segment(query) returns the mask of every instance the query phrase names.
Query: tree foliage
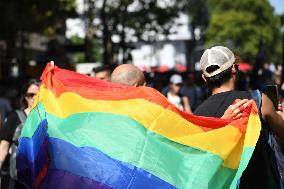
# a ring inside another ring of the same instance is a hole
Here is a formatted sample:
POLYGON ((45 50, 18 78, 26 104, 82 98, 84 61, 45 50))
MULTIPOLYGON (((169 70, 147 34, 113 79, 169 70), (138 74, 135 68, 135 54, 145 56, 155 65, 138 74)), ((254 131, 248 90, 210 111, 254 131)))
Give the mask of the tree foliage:
POLYGON ((195 34, 194 30, 198 27, 201 31, 201 38, 203 38, 203 36, 207 27, 208 27, 209 21, 209 12, 207 0, 189 0, 191 1, 187 1, 184 5, 184 7, 191 19, 191 27, 192 31, 191 32, 193 40, 195 40, 195 34))
POLYGON ((1 14, 0 21, 1 25, 0 29, 0 33, 3 35, 20 31, 30 32, 34 32, 50 34, 54 34, 58 28, 59 29, 66 26, 64 24, 66 18, 69 17, 74 16, 75 12, 75 0, 51 0, 47 1, 27 0, 23 0, 19 1, 15 0, 11 0, 7 1, 0 1, 0 10, 1 14))
MULTIPOLYGON (((127 50, 129 47, 129 43, 134 42, 131 40, 151 42, 155 41, 158 35, 162 34, 166 36, 171 33, 171 29, 173 24, 173 20, 177 17, 185 1, 187 0, 160 0, 162 1, 154 0, 103 0, 99 1, 89 0, 89 3, 94 3, 93 15, 88 14, 89 19, 85 20, 96 19, 97 17, 100 21, 93 26, 89 25, 91 27, 95 27, 92 31, 96 31, 96 37, 101 38, 103 42, 102 41, 104 52, 104 63, 109 64, 113 63, 114 51, 118 51, 112 39, 115 35, 117 37, 119 49, 123 51, 125 61, 127 50)), ((90 50, 86 51, 90 53, 90 50)))
POLYGON ((133 36, 135 36, 141 40, 148 40, 148 36, 144 36, 148 32, 154 32, 156 34, 168 34, 172 23, 173 19, 177 17, 179 12, 180 5, 179 1, 174 0, 172 1, 165 0, 161 1, 153 0, 115 0, 117 1, 109 0, 103 0, 105 1, 104 14, 108 18, 107 22, 108 24, 109 30, 116 34, 120 34, 124 32, 123 30, 133 29, 133 36))
POLYGON ((30 0, 23 0, 19 1, 15 0, 10 0, 8 1, 0 1, 0 10, 1 14, 0 19, 1 26, 0 29, 0 40, 5 41, 7 45, 5 55, 5 59, 2 70, 4 75, 9 75, 9 67, 12 59, 17 58, 19 61, 19 70, 22 77, 25 73, 26 61, 25 52, 27 37, 30 33, 36 33, 44 35, 50 38, 54 38, 58 34, 65 34, 65 20, 69 17, 76 16, 75 7, 75 0, 50 0, 46 1, 30 0), (15 47, 16 42, 20 43, 20 49, 15 47))
POLYGON ((259 50, 261 44, 263 44, 265 50, 264 51, 266 58, 269 61, 279 62, 281 57, 281 49, 280 18, 273 13, 273 9, 267 0, 240 0, 236 1, 226 0, 208 0, 211 14, 211 20, 206 35, 206 44, 209 46, 216 44, 224 44, 234 49, 241 57, 244 61, 254 62, 256 56, 259 50))

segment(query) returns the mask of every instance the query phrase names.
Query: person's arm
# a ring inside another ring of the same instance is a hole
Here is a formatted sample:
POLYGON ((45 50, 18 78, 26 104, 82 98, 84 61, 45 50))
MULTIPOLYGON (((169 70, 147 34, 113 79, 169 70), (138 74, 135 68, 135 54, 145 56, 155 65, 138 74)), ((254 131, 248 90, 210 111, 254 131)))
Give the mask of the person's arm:
POLYGON ((14 134, 16 127, 19 123, 19 119, 16 113, 17 112, 12 112, 8 117, 6 122, 5 122, 3 127, 2 128, 0 132, 1 132, 0 141, 1 139, 0 148, 0 156, 1 166, 7 155, 10 145, 12 142, 14 134))
POLYGON ((2 165, 8 153, 9 147, 10 145, 8 141, 4 140, 2 140, 0 144, 0 169, 2 169, 2 165))
POLYGON ((189 98, 185 96, 183 96, 182 99, 185 112, 187 112, 191 114, 192 114, 192 111, 190 105, 189 98))
POLYGON ((261 110, 263 119, 267 122, 269 126, 273 133, 281 139, 284 140, 284 115, 283 110, 281 111, 276 111, 272 102, 264 93, 262 96, 262 105, 261 110))

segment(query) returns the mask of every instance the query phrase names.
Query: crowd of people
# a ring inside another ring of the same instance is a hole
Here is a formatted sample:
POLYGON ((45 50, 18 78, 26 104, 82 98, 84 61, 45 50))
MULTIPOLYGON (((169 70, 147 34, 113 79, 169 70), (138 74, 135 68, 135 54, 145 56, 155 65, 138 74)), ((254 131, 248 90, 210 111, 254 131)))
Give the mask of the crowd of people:
MULTIPOLYGON (((146 72, 144 73, 146 84, 149 88, 150 87, 154 88, 160 92, 169 99, 169 101, 179 107, 183 110, 190 113, 194 111, 202 102, 210 96, 211 90, 207 87, 206 83, 202 77, 202 70, 198 71, 194 71, 180 72, 173 70, 161 73, 159 72, 146 72)), ((260 65, 253 67, 252 64, 250 69, 242 70, 243 69, 238 70, 238 82, 235 89, 243 91, 258 89, 263 92, 265 92, 265 87, 268 85, 277 85, 279 99, 281 103, 284 97, 284 84, 282 84, 282 65, 280 64, 265 63, 260 65)), ((107 81, 110 81, 111 74, 115 67, 113 66, 103 66, 92 69, 96 78, 107 81)), ((237 57, 235 62, 240 62, 239 57, 237 57)))
MULTIPOLYGON (((282 152, 282 140, 284 140, 284 116, 281 104, 276 110, 270 99, 263 92, 266 85, 277 85, 280 96, 280 100, 284 93, 284 88, 281 84, 281 79, 282 67, 271 64, 264 64, 260 67, 249 72, 243 72, 238 69, 238 63, 234 55, 230 49, 222 46, 215 46, 205 51, 202 56, 200 62, 201 71, 179 73, 174 71, 166 73, 144 73, 137 67, 131 64, 123 64, 115 68, 108 66, 97 67, 93 70, 97 79, 136 87, 143 86, 153 87, 159 91, 173 104, 183 111, 201 116, 206 116, 230 119, 239 119, 242 115, 242 110, 255 100, 258 104, 262 126, 261 134, 252 158, 239 183, 240 188, 280 188, 283 168, 281 170, 282 152), (269 142, 271 135, 275 139, 272 147, 269 142), (278 149, 274 148, 275 144, 278 149)), ((19 85, 23 89, 18 92, 12 89, 6 90, 1 89, 0 106, 0 163, 2 182, 1 184, 3 188, 24 188, 21 184, 16 181, 16 165, 15 160, 17 144, 20 134, 21 129, 27 116, 31 110, 32 104, 39 87, 39 81, 32 79, 27 81, 25 85, 19 85)))

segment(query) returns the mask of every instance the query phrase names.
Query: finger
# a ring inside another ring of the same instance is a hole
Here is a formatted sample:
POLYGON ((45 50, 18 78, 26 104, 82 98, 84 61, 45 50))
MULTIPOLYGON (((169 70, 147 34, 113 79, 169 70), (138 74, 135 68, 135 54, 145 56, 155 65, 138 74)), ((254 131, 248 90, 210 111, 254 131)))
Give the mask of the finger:
POLYGON ((283 114, 283 112, 281 111, 277 111, 278 114, 282 116, 283 114))
POLYGON ((239 113, 238 115, 233 118, 234 119, 238 119, 242 117, 242 113, 239 113))
POLYGON ((233 112, 234 110, 233 105, 230 105, 225 112, 233 112))
POLYGON ((240 101, 242 100, 240 99, 236 99, 233 104, 235 104, 240 101))
POLYGON ((55 66, 54 61, 50 61, 51 67, 54 68, 55 66))
POLYGON ((236 108, 233 112, 234 116, 239 114, 241 111, 241 109, 240 108, 236 108))
POLYGON ((253 100, 250 100, 245 103, 243 105, 244 108, 248 107, 249 105, 253 103, 253 100))
POLYGON ((281 111, 282 111, 282 104, 279 103, 278 106, 278 110, 281 111))
POLYGON ((248 100, 248 101, 244 103, 244 104, 239 106, 240 110, 242 111, 246 109, 247 107, 253 103, 253 100, 248 100))
POLYGON ((244 104, 249 101, 248 99, 244 99, 237 102, 237 103, 232 105, 232 108, 233 110, 244 104))

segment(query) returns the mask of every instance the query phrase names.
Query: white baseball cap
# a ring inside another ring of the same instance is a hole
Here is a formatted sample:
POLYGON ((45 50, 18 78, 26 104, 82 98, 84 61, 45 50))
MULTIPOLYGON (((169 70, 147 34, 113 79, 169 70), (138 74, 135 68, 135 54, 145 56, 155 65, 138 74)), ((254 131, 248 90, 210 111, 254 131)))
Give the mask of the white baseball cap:
POLYGON ((181 75, 175 74, 171 76, 170 79, 170 83, 175 84, 179 84, 183 83, 183 80, 181 75))
POLYGON ((206 77, 211 77, 216 75, 226 70, 231 67, 234 63, 235 61, 235 57, 232 51, 226 47, 222 46, 214 46, 214 47, 207 49, 203 54, 200 61, 200 67, 206 77), (213 70, 212 71, 207 69, 210 67, 213 66, 217 68, 213 70))

